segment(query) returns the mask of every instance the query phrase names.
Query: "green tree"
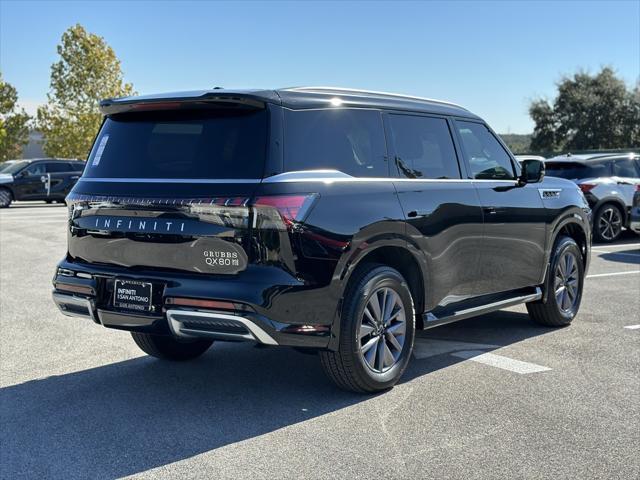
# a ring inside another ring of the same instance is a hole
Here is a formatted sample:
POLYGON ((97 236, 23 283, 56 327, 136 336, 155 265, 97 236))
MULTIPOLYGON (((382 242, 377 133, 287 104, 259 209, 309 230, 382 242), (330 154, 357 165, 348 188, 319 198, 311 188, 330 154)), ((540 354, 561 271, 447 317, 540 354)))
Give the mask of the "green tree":
POLYGON ((616 76, 612 68, 606 67, 594 76, 582 71, 575 74, 571 77, 565 77, 558 83, 558 94, 552 103, 540 99, 532 101, 529 111, 535 125, 531 146, 533 150, 546 151, 556 148, 567 150, 579 150, 635 147, 640 144, 640 95, 638 85, 633 89, 628 89, 624 81, 616 76))
POLYGON ((30 118, 23 109, 18 110, 16 105, 18 97, 16 89, 10 84, 4 81, 0 72, 0 162, 15 158, 20 158, 23 146, 28 142, 28 123, 30 118))
POLYGON ((87 32, 81 25, 77 24, 65 31, 57 48, 60 60, 51 66, 51 89, 47 96, 48 104, 38 109, 37 118, 37 125, 44 135, 44 149, 47 155, 61 157, 85 159, 103 118, 99 110, 99 100, 135 94, 131 84, 123 82, 120 63, 113 50, 101 36, 87 32))

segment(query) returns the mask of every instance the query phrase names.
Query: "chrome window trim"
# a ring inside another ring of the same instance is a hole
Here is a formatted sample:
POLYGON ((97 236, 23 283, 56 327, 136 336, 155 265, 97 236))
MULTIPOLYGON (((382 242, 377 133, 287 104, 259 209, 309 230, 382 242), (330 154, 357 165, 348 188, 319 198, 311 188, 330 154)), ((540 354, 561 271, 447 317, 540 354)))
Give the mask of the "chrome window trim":
POLYGON ((117 178, 95 177, 81 177, 78 181, 89 182, 125 183, 193 183, 210 184, 233 183, 260 183, 262 179, 196 179, 174 178, 117 178))
POLYGON ((431 183, 488 182, 506 184, 518 184, 516 179, 503 180, 499 179, 431 179, 423 178, 417 179, 385 177, 354 177, 340 171, 322 169, 324 170, 292 171, 274 175, 263 179, 190 179, 178 178, 174 179, 168 178, 164 179, 150 178, 114 178, 82 177, 79 181, 96 182, 135 183, 177 183, 214 184, 255 183, 278 183, 311 182, 333 183, 342 182, 408 182, 431 183))

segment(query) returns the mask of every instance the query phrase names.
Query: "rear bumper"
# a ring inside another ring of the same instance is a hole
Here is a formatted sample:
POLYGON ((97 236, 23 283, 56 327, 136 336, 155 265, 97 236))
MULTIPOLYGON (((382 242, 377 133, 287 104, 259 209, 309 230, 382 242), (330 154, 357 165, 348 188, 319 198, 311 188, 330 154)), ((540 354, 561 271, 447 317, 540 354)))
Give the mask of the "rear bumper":
POLYGON ((108 328, 190 338, 199 337, 231 341, 253 341, 264 344, 316 348, 328 348, 336 304, 332 305, 326 288, 310 288, 281 273, 263 271, 241 277, 226 278, 203 275, 197 276, 161 273, 156 271, 141 271, 83 264, 63 260, 59 265, 53 280, 53 301, 64 315, 89 319, 108 328), (152 282, 154 286, 154 310, 148 313, 140 313, 121 310, 113 307, 113 283, 116 277, 152 282), (184 307, 166 304, 167 297, 219 300, 233 302, 236 308, 220 310, 184 307), (323 298, 318 310, 332 312, 319 322, 321 312, 315 311, 313 316, 306 315, 315 302, 304 299, 323 298), (273 275, 277 275, 281 283, 275 283, 273 275), (263 283, 255 282, 258 277, 263 277, 263 283), (76 291, 69 291, 70 285, 76 291))

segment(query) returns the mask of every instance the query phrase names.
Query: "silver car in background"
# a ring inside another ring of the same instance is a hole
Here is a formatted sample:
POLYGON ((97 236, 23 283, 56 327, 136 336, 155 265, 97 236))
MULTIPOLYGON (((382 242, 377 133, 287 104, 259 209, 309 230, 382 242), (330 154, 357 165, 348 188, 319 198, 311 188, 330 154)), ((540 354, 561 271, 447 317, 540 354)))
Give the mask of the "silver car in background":
POLYGON ((583 192, 593 211, 593 233, 596 240, 602 242, 611 242, 616 240, 622 232, 623 228, 629 228, 633 198, 637 185, 640 185, 640 155, 634 153, 624 154, 562 155, 545 160, 546 175, 568 179, 575 181, 583 192))

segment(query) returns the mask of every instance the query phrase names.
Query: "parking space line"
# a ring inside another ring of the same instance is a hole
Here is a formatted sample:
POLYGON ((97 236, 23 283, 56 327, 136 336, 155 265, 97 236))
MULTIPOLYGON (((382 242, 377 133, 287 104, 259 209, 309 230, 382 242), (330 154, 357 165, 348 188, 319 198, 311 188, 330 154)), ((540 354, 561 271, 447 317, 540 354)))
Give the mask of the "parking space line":
POLYGON ((595 253, 602 254, 616 255, 625 256, 640 257, 640 254, 635 253, 615 252, 599 250, 595 253))
POLYGON ((5 222, 10 223, 14 222, 19 223, 23 223, 28 222, 32 220, 44 220, 48 219, 55 220, 66 220, 68 216, 64 215, 41 215, 43 216, 38 215, 37 217, 35 216, 27 218, 16 218, 8 219, 0 216, 0 222, 5 222))
POLYGON ((462 350, 491 350, 499 348, 501 347, 498 345, 482 344, 458 341, 434 339, 430 338, 422 338, 418 337, 415 341, 413 354, 416 359, 421 359, 462 350))
POLYGON ((624 248, 633 247, 640 247, 640 243, 630 243, 626 244, 607 245, 603 246, 596 246, 592 247, 592 250, 598 251, 600 249, 624 248))
POLYGON ((634 325, 625 326, 622 328, 633 330, 640 329, 640 324, 638 324, 634 325))
POLYGON ((640 270, 636 271, 633 271, 617 272, 598 274, 589 275, 585 278, 589 279, 590 278, 605 277, 612 276, 625 275, 636 274, 640 274, 640 270))
POLYGON ((468 350, 454 353, 450 355, 460 358, 506 370, 520 374, 526 374, 542 372, 551 370, 551 368, 527 362, 516 360, 503 356, 492 353, 488 353, 478 350, 468 350))

